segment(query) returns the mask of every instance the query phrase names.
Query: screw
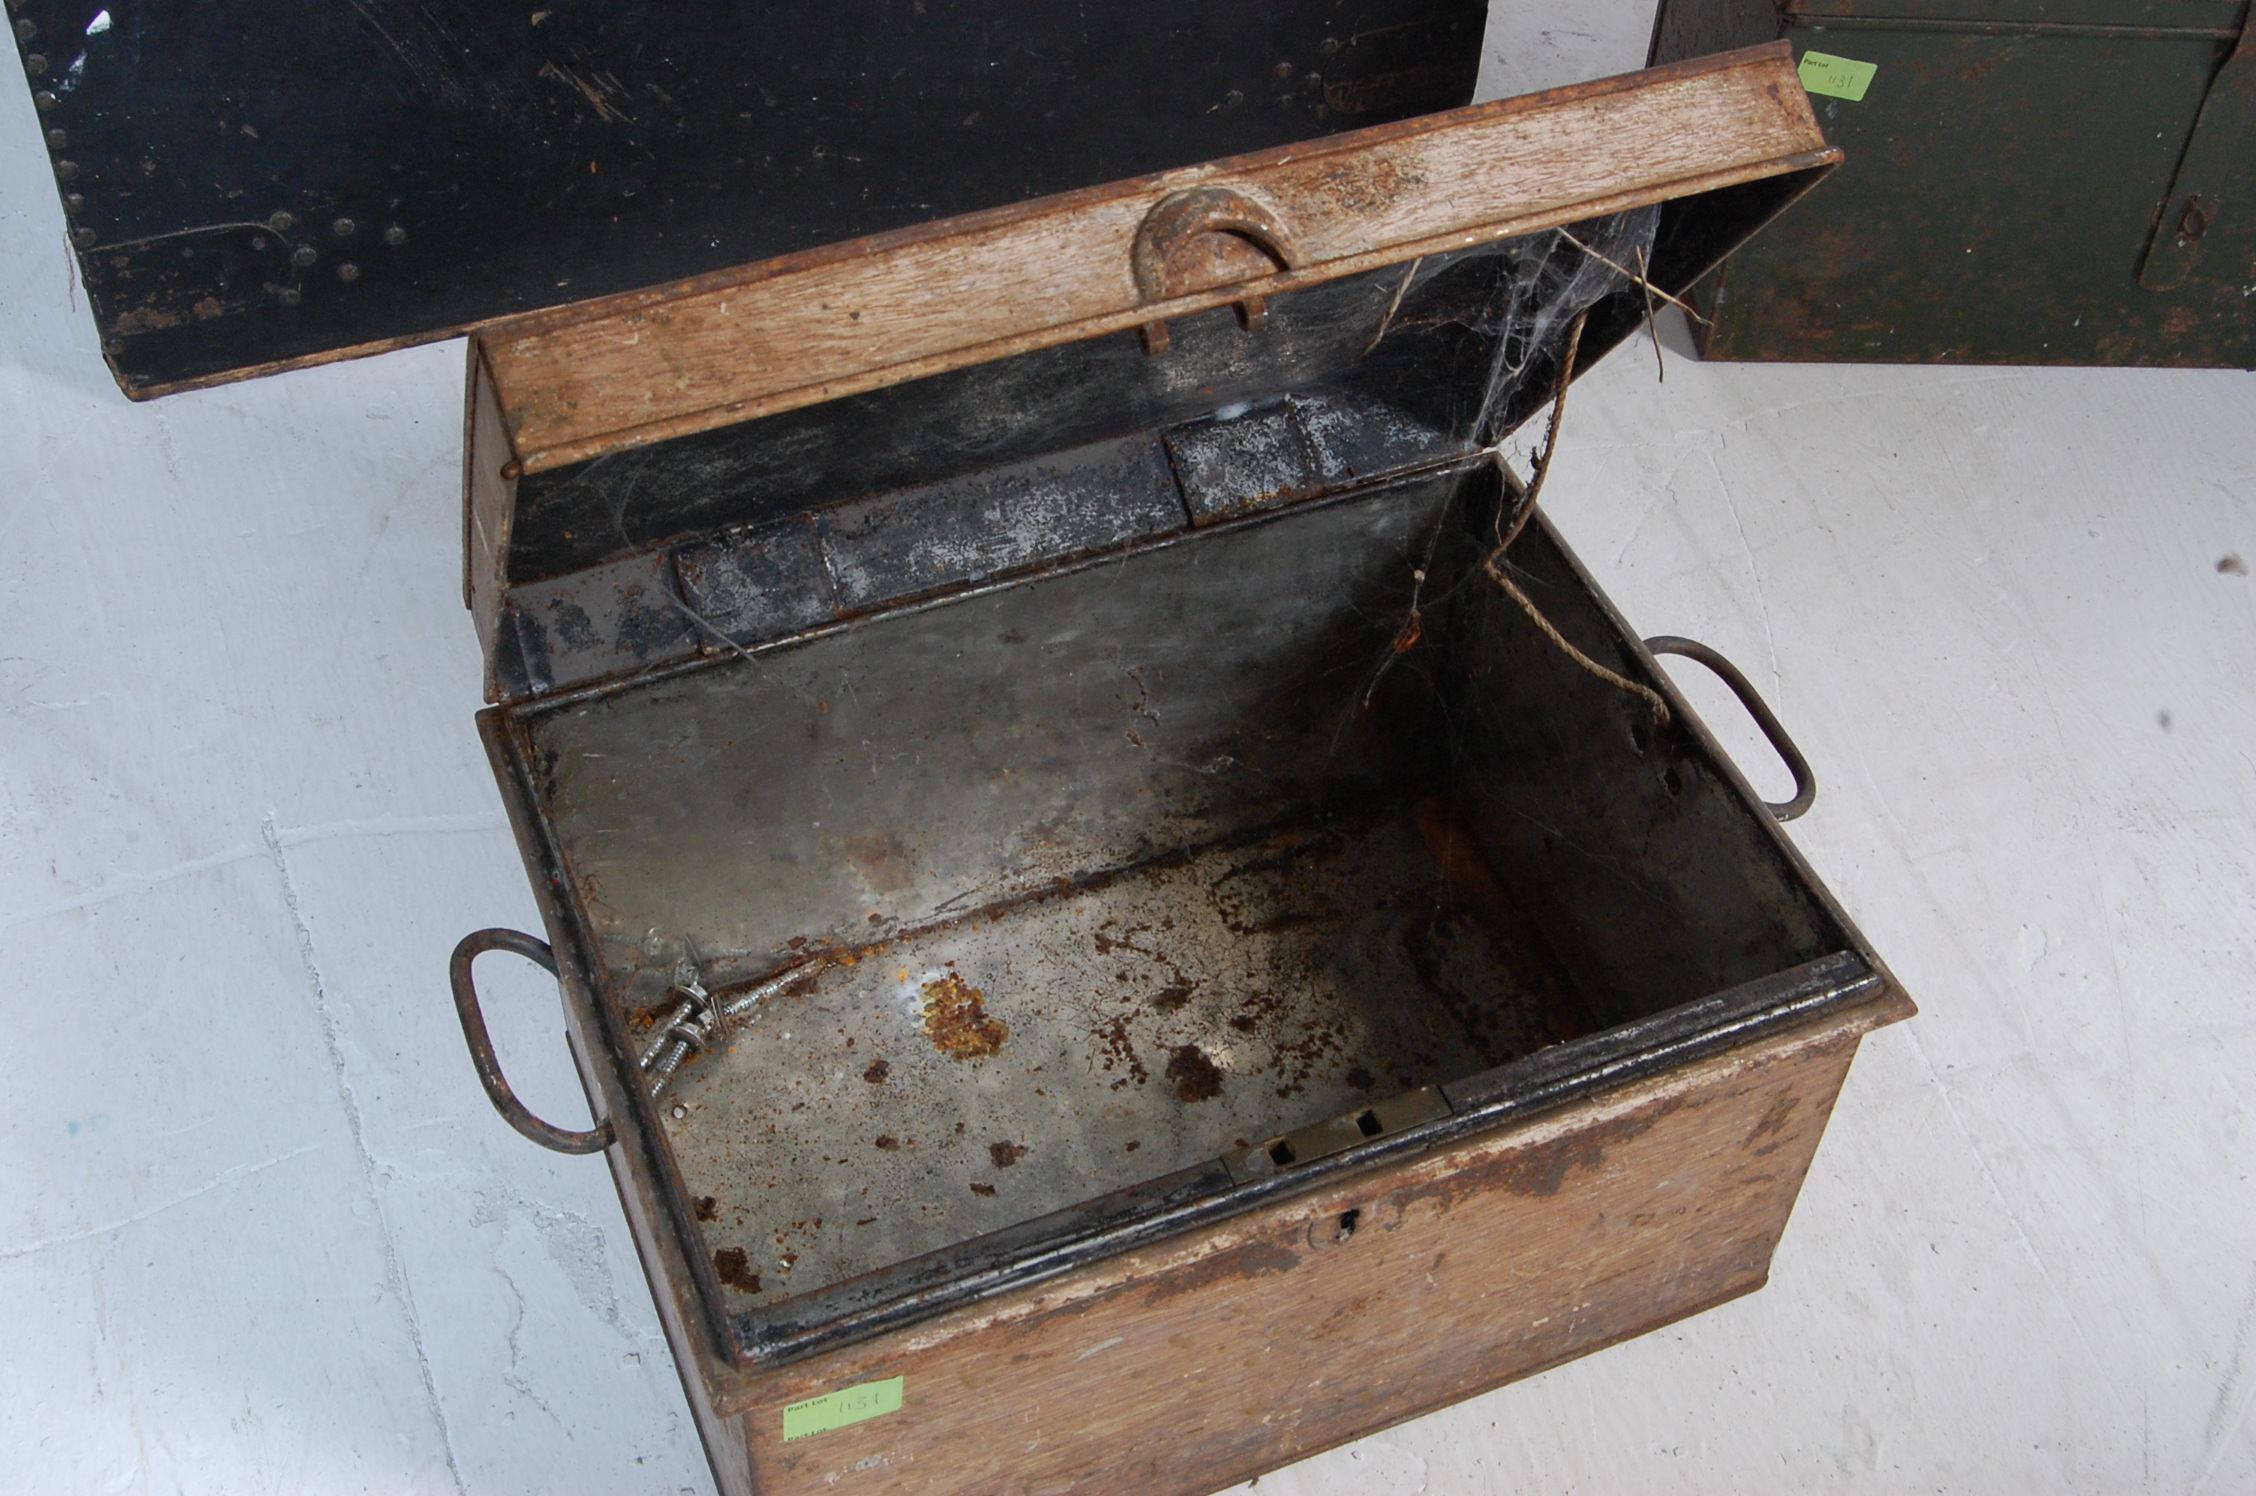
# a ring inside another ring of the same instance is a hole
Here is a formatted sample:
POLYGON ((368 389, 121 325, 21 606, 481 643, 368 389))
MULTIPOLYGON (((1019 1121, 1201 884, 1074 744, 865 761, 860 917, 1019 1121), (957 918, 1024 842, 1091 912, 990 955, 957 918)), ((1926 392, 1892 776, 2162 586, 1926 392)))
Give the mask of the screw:
POLYGON ((277 211, 269 216, 267 223, 270 228, 279 233, 287 232, 295 225, 294 215, 286 211, 277 211))
POLYGON ((52 92, 42 90, 35 94, 35 105, 41 112, 52 112, 58 105, 58 100, 52 92))
POLYGON ((293 264, 301 268, 308 267, 314 264, 318 259, 318 252, 311 245, 301 245, 293 251, 291 258, 293 264))
POLYGON ((73 242, 80 248, 90 248, 96 243, 97 236, 94 230, 90 228, 78 228, 73 235, 73 242))
POLYGON ((338 238, 350 238, 356 231, 356 223, 348 217, 339 217, 332 223, 332 231, 338 238))
POLYGON ((55 162, 55 173, 59 181, 66 183, 75 181, 80 173, 80 168, 76 162, 66 159, 55 162))
POLYGON ((59 127, 47 131, 47 141, 51 149, 60 150, 68 147, 69 139, 67 132, 59 127))
POLYGON ((80 212, 85 206, 85 198, 82 193, 72 192, 65 195, 63 200, 67 211, 73 214, 80 212))
POLYGON ((266 247, 267 242, 264 235, 254 235, 251 241, 251 246, 254 251, 263 251, 266 247))
POLYGON ((398 247, 406 242, 407 234, 403 227, 396 223, 387 227, 383 232, 382 238, 384 243, 389 246, 398 247))
POLYGON ((36 23, 28 18, 18 19, 14 26, 18 38, 27 42, 37 35, 38 28, 36 23))
POLYGON ((348 283, 356 281, 360 273, 358 265, 348 262, 340 264, 336 267, 336 273, 339 280, 348 283))
POLYGON ((678 1104, 671 1109, 671 1116, 676 1120, 680 1120, 685 1119, 688 1113, 685 1105, 678 1104))
POLYGON ((299 305, 302 299, 302 294, 297 287, 283 287, 278 290, 277 298, 285 307, 295 307, 299 305))
POLYGON ((28 73, 35 77, 43 75, 47 71, 48 63, 45 55, 34 53, 26 55, 25 62, 28 73))
POLYGON ((1326 37, 1321 43, 1319 49, 1322 56, 1329 57, 1335 55, 1340 49, 1341 45, 1337 38, 1326 37))
POLYGON ((1277 64, 1273 70, 1275 78, 1286 79, 1291 77, 1293 69, 1289 60, 1277 64))

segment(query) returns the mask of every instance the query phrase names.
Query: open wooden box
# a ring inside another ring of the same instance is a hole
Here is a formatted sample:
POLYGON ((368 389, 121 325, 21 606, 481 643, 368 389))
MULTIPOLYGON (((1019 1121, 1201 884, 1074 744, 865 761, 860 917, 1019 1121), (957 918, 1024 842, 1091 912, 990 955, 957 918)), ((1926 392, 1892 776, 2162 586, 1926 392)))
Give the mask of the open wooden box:
POLYGON ((1764 806, 1540 516, 1499 563, 1562 639, 1640 696, 1578 664, 1483 570, 1523 493, 1490 450, 1571 376, 1642 325, 1650 283, 1679 292, 1833 164, 1780 45, 1071 194, 490 326, 472 343, 468 591, 490 667, 483 732, 542 905, 549 940, 481 931, 456 952, 455 993, 488 1091, 529 1137, 608 1156, 723 1491, 1209 1491, 1757 1288, 1861 1033, 1913 1010, 1777 828, 1813 791, 1799 757, 1730 667, 1719 665, 1797 770, 1797 802, 1764 806), (469 975, 476 954, 500 947, 554 967, 597 1127, 572 1134, 526 1115, 494 1065, 469 975))
POLYGON ((1777 828, 1814 793, 1809 771, 1736 671, 1687 640, 1637 640, 1538 516, 1507 550, 1499 536, 1532 506, 1494 447, 1647 317, 1650 285, 1680 293, 1833 165, 1783 44, 1423 119, 1470 90, 1484 7, 1459 0, 1303 0, 1064 13, 1055 7, 545 8, 470 29, 430 68, 364 16, 260 28, 161 6, 87 19, 37 0, 14 23, 106 359, 135 398, 470 330, 466 575, 492 706, 479 717, 547 926, 466 938, 451 976, 477 1070, 506 1119, 544 1145, 607 1156, 722 1491, 1209 1491, 1758 1287, 1860 1034, 1912 1009, 1777 828), (594 1128, 568 1132, 516 1103, 486 1041, 471 965, 502 948, 556 969, 594 1128), (1660 649, 1721 669, 1796 772, 1794 802, 1762 805, 1653 664, 1660 649), (1218 163, 1086 189, 1085 182, 1262 146, 1218 163))

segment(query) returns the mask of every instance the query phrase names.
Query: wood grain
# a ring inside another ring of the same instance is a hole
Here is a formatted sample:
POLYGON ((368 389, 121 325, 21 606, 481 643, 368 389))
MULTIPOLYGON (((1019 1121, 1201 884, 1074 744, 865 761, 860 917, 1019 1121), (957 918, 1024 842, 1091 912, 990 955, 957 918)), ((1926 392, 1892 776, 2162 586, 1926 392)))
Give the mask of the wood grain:
POLYGON ((522 470, 536 471, 973 363, 1293 289, 1389 264, 1831 160, 1784 42, 1444 114, 950 220, 774 260, 656 290, 615 296, 489 326, 478 335, 522 470), (1294 268, 1239 284, 1142 304, 1131 270, 1132 244, 1147 212, 1174 192, 1219 184, 1255 200, 1289 228, 1298 249, 1294 268))
POLYGON ((1630 1337, 1759 1287, 1862 1032, 1910 1011, 1893 991, 1855 1009, 1603 1097, 1366 1176, 945 1320, 724 1389, 760 1493, 1095 1493, 1100 1496, 1189 1496, 1230 1484, 1630 1337), (781 1409, 810 1396, 893 1375, 907 1378, 902 1411, 788 1444, 781 1439, 781 1409), (1359 1212, 1352 1235, 1337 1241, 1341 1217, 1359 1212))

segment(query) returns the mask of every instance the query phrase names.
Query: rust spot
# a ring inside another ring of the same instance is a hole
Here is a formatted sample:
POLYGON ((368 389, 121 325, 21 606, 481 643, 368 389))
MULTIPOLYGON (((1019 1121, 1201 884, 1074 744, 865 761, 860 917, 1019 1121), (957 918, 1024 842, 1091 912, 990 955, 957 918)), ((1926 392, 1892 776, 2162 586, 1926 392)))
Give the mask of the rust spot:
POLYGON ((750 1270, 748 1255, 744 1249, 731 1247, 718 1250, 714 1255, 716 1273, 722 1283, 740 1292, 756 1294, 762 1291, 761 1275, 750 1270))
POLYGON ((994 1184, 973 1182, 968 1186, 974 1194, 984 1197, 994 1197, 997 1192, 994 1184))
POLYGON ((111 328, 113 335, 125 337, 155 330, 180 326, 183 320, 178 314, 158 307, 146 305, 129 310, 113 320, 111 328))
POLYGON ((874 1060, 864 1071, 862 1077, 867 1082, 873 1084, 883 1084, 890 1074, 890 1063, 882 1057, 874 1060))
POLYGON ((841 839, 842 848, 855 865, 861 879, 874 893, 883 894, 898 892, 909 887, 915 878, 907 847, 893 834, 879 831, 841 839))
POLYGON ((1274 993, 1265 989, 1258 989, 1247 994, 1242 1001, 1238 1012, 1228 1020, 1229 1026, 1241 1033, 1252 1034, 1267 1020, 1284 1009, 1285 1005, 1274 993))
POLYGON ((1124 1151, 1131 1152, 1137 1151, 1140 1147, 1140 1140, 1131 1140, 1125 1146, 1124 1151))
POLYGON ((991 1161, 997 1169, 1013 1167, 1030 1149, 1026 1146, 1005 1141, 991 1144, 989 1150, 991 1161))
POLYGON ((1210 1058, 1196 1045, 1184 1045, 1174 1049, 1164 1072, 1166 1078, 1174 1082, 1177 1098, 1187 1103, 1199 1102, 1217 1096, 1222 1088, 1223 1074, 1210 1058))
POLYGON ((889 1134, 881 1134, 874 1141, 874 1146, 883 1151, 897 1151, 900 1146, 898 1139, 889 1134))
POLYGON ((1210 230, 1188 236, 1169 246, 1160 275, 1168 295, 1184 295, 1217 287, 1234 285, 1268 275, 1286 267, 1252 239, 1228 230, 1210 230))
POLYGON ((1008 1038, 1008 1026, 984 1012, 983 993, 952 972, 926 983, 923 988, 923 1029, 936 1048, 958 1060, 986 1057, 997 1053, 1008 1038))
POLYGON ((717 1199, 712 1196, 702 1196, 695 1201, 694 1213, 696 1220, 704 1222, 717 1220, 717 1199))
POLYGON ((1189 1002, 1195 989, 1193 984, 1178 980, 1152 995, 1150 1000, 1153 1007, 1162 1012, 1171 1013, 1179 1010, 1189 1002))
POLYGON ((1371 1090, 1376 1084, 1376 1080, 1367 1069, 1360 1065, 1352 1066, 1346 1073, 1344 1077, 1348 1084, 1360 1090, 1371 1090))
POLYGON ((1117 935, 1107 934, 1117 923, 1116 919, 1108 919, 1090 934, 1095 949, 1102 954, 1108 954, 1117 949, 1124 949, 1158 959, 1164 959, 1136 944, 1132 937, 1150 931, 1150 925, 1130 925, 1117 935))
POLYGON ((1108 1023, 1094 1028, 1093 1035, 1104 1045, 1103 1068, 1108 1072, 1123 1064, 1127 1067, 1127 1076, 1112 1083, 1112 1089, 1122 1089, 1132 1080, 1139 1085, 1148 1081, 1149 1072, 1142 1064, 1129 1035, 1129 1016, 1116 1016, 1108 1023))
POLYGON ((1345 1049, 1344 1030, 1330 1019, 1312 1019, 1302 1022, 1300 1036, 1297 1040, 1275 1042, 1272 1047, 1271 1070, 1282 1082, 1274 1091, 1281 1099, 1301 1093, 1312 1076, 1345 1049))

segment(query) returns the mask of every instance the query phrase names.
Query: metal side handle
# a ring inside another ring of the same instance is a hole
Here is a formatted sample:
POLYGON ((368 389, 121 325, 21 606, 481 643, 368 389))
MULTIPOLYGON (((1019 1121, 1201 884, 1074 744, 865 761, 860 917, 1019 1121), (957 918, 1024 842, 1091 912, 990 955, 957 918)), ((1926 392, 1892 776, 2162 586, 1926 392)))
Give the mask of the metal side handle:
POLYGON ((616 1139, 612 1123, 605 1118, 589 1131, 575 1131, 557 1127, 534 1116, 515 1095, 501 1072, 480 1007, 471 967, 477 956, 492 950, 508 951, 537 963, 554 976, 557 972, 552 950, 545 942, 521 932, 503 928, 489 928, 466 935, 452 953, 449 970, 454 999, 472 1059, 489 1098, 504 1120, 527 1138, 553 1150, 569 1154, 588 1154, 602 1151, 616 1139))
POLYGON ((1787 767, 1795 783, 1796 793, 1788 802, 1763 802, 1778 821, 1789 821, 1806 813, 1813 806, 1817 791, 1813 770, 1779 721, 1739 669, 1718 651, 1698 641, 1678 636, 1657 636, 1644 640, 1645 648, 1654 655, 1673 654, 1692 659, 1709 669, 1731 689, 1787 767))

